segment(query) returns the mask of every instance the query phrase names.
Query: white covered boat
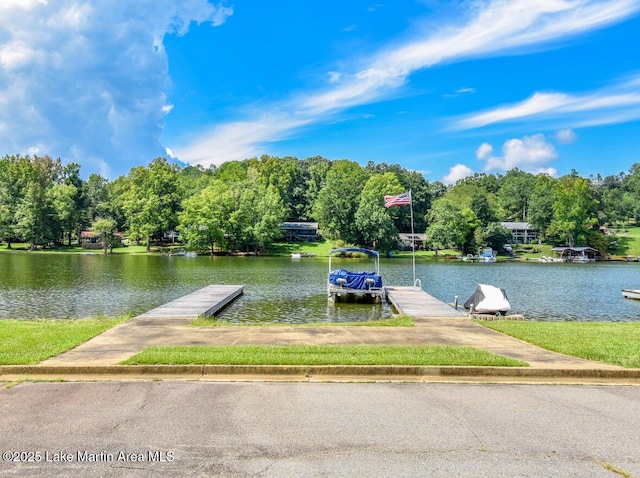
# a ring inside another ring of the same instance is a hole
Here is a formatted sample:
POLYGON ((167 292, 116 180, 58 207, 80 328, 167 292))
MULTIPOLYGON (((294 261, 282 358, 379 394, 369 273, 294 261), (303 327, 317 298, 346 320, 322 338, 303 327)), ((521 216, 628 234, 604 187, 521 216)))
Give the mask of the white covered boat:
POLYGON ((512 309, 505 290, 494 286, 483 284, 478 284, 475 292, 464 304, 465 309, 469 309, 470 313, 487 314, 505 314, 512 309))
POLYGON ((640 289, 623 289, 622 292, 623 297, 629 299, 633 299, 640 300, 640 289))

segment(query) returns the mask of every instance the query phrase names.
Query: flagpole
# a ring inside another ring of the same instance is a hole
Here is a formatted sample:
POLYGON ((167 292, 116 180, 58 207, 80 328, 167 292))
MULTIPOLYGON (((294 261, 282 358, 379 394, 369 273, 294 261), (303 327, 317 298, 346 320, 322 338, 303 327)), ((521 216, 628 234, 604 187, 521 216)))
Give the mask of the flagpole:
POLYGON ((385 207, 386 208, 397 206, 402 206, 407 205, 407 193, 409 202, 411 218, 411 240, 412 254, 413 276, 413 287, 421 287, 420 280, 416 278, 415 251, 415 238, 414 223, 412 201, 412 191, 410 188, 407 192, 397 195, 384 195, 385 207))
POLYGON ((410 203, 411 225, 412 256, 413 274, 413 285, 415 288, 417 283, 416 276, 415 253, 415 244, 414 221, 413 217, 412 198, 412 191, 410 188, 409 193, 410 203))

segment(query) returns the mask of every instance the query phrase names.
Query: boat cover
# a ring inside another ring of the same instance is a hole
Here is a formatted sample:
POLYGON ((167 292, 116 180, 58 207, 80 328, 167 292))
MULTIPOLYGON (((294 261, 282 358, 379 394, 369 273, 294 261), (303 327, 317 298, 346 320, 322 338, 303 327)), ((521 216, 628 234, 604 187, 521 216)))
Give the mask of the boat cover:
POLYGON ((465 309, 470 309, 473 304, 474 308, 474 312, 481 313, 494 314, 499 312, 504 314, 511 309, 511 307, 507 296, 505 290, 494 286, 483 284, 478 284, 475 292, 464 304, 465 309))
POLYGON ((329 272, 329 281, 330 283, 339 287, 342 285, 337 282, 337 279, 341 278, 346 280, 346 283, 341 286, 360 290, 366 290, 372 288, 382 288, 382 280, 381 275, 374 272, 362 271, 350 271, 342 269, 337 269, 329 272), (366 279, 372 278, 375 281, 369 287, 366 283, 366 279))

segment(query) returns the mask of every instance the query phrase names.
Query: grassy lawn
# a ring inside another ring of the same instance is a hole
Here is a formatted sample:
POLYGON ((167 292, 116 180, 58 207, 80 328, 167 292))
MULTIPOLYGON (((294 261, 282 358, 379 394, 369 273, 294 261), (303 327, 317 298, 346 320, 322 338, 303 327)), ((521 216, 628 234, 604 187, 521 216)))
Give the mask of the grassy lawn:
POLYGON ((293 243, 281 242, 272 244, 268 249, 268 253, 272 255, 278 255, 287 256, 294 252, 296 253, 313 254, 319 257, 328 257, 329 251, 335 247, 332 241, 323 240, 318 242, 291 242, 293 243))
POLYGON ((526 259, 536 259, 544 256, 548 257, 554 255, 551 250, 555 246, 548 244, 544 244, 540 245, 536 244, 532 245, 531 244, 527 245, 514 245, 514 250, 521 258, 526 259), (533 252, 534 250, 539 252, 533 252))
POLYGON ((76 320, 0 320, 0 365, 25 365, 34 364, 67 351, 88 340, 119 323, 125 321, 126 317, 116 318, 80 319, 76 320))
POLYGON ((497 366, 528 366, 525 362, 496 355, 475 348, 467 347, 411 346, 371 346, 367 345, 345 346, 336 345, 318 346, 304 346, 197 346, 151 347, 123 362, 125 364, 175 364, 179 365, 194 364, 255 365, 424 365, 497 366))
POLYGON ((616 255, 625 256, 629 255, 632 256, 640 256, 640 227, 630 227, 625 229, 618 229, 614 230, 614 234, 617 236, 618 248, 616 251, 616 255))
POLYGON ((518 321, 477 321, 482 325, 549 350, 573 356, 630 368, 640 368, 640 322, 613 323, 595 322, 540 322, 518 321))

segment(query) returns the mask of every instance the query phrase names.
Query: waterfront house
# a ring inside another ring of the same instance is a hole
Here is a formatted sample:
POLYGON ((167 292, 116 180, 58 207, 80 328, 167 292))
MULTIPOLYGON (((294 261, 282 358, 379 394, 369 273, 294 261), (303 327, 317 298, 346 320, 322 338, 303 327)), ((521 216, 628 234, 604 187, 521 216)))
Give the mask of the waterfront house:
POLYGON ((416 249, 423 249, 426 238, 426 233, 413 233, 415 234, 407 233, 399 233, 400 242, 403 249, 406 250, 411 250, 413 244, 416 249))
POLYGON ((313 242, 319 240, 318 227, 318 222, 285 222, 280 225, 283 232, 284 237, 287 242, 313 242))
MULTIPOLYGON (((81 231, 80 238, 80 244, 83 249, 100 249, 103 247, 101 237, 98 233, 91 231, 81 231)), ((123 233, 119 232, 115 232, 113 235, 112 245, 119 246, 122 244, 123 237, 123 233)))
POLYGON ((517 244, 528 244, 537 241, 538 237, 538 232, 530 223, 526 222, 501 222, 500 224, 511 232, 512 238, 512 243, 517 244))

